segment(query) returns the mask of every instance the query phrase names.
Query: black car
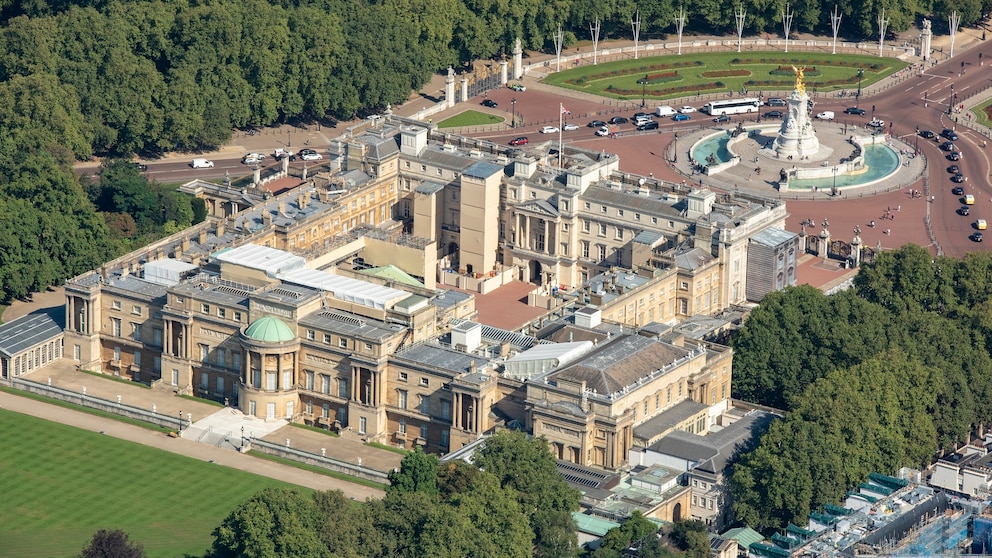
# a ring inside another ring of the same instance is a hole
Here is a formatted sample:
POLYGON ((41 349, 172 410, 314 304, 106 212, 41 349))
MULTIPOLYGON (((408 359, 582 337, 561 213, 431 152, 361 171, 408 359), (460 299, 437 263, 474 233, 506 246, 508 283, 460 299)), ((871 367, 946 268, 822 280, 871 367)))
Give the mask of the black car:
POLYGON ((730 116, 725 114, 713 119, 714 122, 719 123, 726 123, 731 121, 731 120, 730 116))
POLYGON ((965 178, 963 174, 959 173, 957 173, 951 177, 951 181, 957 183, 961 183, 965 182, 965 178))
POLYGON ((624 124, 628 123, 628 119, 624 117, 614 117, 609 120, 609 124, 624 124))
POLYGON ((638 125, 636 129, 640 131, 650 130, 654 130, 659 128, 658 122, 654 121, 647 121, 642 124, 638 125))
POLYGON ((784 117, 784 113, 782 111, 774 110, 773 111, 769 111, 765 113, 764 112, 764 117, 767 118, 775 118, 775 119, 784 117))
POLYGON ((952 174, 956 174, 960 172, 960 169, 958 165, 949 165, 951 166, 947 167, 947 172, 951 173, 952 174))
POLYGON ((963 216, 967 216, 970 214, 970 210, 969 206, 965 205, 963 207, 962 205, 958 211, 959 214, 963 216))
POLYGON ((940 145, 940 149, 944 151, 949 151, 947 152, 955 151, 955 147, 953 143, 949 141, 945 141, 940 145))
POLYGON ((133 168, 139 172, 146 172, 148 169, 148 165, 138 162, 132 162, 131 164, 133 168))
POLYGON ((936 135, 933 131, 929 130, 921 130, 919 133, 920 136, 926 139, 932 139, 937 136, 936 135))
POLYGON ((956 161, 960 160, 960 153, 955 151, 951 151, 947 156, 947 159, 952 161, 956 161))
POLYGON ((957 196, 961 196, 964 195, 964 189, 961 187, 954 187, 952 190, 952 194, 957 196))
POLYGON ((847 107, 843 112, 847 114, 856 115, 862 116, 866 114, 865 110, 858 107, 847 107))
POLYGON ((606 125, 606 122, 598 120, 593 120, 587 124, 587 127, 594 128, 598 128, 606 125))
POLYGON ((975 242, 982 242, 983 238, 983 233, 979 232, 975 232, 969 237, 975 242))
POLYGON ((957 134, 953 130, 949 129, 943 129, 940 135, 951 141, 957 141, 959 138, 957 134))
POLYGON ((499 105, 494 101, 490 99, 487 99, 481 102, 482 106, 488 107, 491 108, 495 108, 499 105))
POLYGON ((787 102, 783 99, 779 98, 769 98, 766 104, 768 106, 787 106, 787 102))

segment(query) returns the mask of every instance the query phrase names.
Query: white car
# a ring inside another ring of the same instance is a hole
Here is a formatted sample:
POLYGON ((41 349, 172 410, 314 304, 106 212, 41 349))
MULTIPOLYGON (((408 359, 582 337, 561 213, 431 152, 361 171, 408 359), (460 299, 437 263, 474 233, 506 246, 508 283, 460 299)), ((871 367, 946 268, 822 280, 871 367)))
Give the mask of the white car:
POLYGON ((266 155, 259 153, 253 152, 245 155, 242 160, 243 164, 253 165, 262 163, 266 155))
POLYGON ((694 107, 690 106, 683 106, 677 111, 680 113, 685 114, 695 112, 696 110, 694 107))
POLYGON ((883 119, 873 118, 867 125, 872 127, 879 128, 884 127, 885 123, 883 119))
POLYGON ((214 166, 213 161, 208 160, 204 158, 195 158, 191 163, 191 167, 195 169, 206 168, 213 168, 214 166))
POLYGON ((300 152, 300 158, 305 161, 315 161, 322 160, 322 155, 313 150, 304 150, 300 152))
POLYGON ((559 132, 559 128, 554 126, 544 126, 540 131, 540 133, 545 134, 550 134, 559 132))
POLYGON ((825 111, 816 115, 816 119, 821 120, 833 120, 836 114, 832 111, 825 111))
POLYGON ((577 125, 569 123, 567 123, 563 125, 563 130, 566 131, 571 131, 578 130, 580 127, 577 125))

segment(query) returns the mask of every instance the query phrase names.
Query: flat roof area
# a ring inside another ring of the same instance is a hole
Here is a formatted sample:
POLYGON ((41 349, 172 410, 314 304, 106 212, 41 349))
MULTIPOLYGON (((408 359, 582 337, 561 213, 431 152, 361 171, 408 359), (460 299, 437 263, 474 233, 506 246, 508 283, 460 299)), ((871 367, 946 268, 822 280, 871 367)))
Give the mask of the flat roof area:
POLYGON ((0 326, 0 352, 7 357, 11 357, 57 336, 65 329, 65 311, 63 307, 55 307, 38 312, 28 314, 0 326))

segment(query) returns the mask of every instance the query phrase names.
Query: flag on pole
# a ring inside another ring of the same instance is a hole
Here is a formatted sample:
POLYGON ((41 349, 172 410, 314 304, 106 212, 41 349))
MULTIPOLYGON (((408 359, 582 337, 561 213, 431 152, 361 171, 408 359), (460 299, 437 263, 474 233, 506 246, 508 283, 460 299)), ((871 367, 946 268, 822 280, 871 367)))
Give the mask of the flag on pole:
POLYGON ((562 115, 570 115, 571 113, 571 111, 567 109, 562 105, 560 105, 562 115))

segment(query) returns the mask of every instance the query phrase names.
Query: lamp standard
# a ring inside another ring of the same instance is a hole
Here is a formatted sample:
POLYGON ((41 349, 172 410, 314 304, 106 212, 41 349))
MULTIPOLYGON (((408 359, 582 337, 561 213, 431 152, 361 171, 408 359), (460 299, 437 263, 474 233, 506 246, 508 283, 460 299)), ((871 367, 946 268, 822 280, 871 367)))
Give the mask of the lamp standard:
POLYGON ((511 110, 512 114, 511 119, 511 128, 515 128, 515 105, 517 101, 514 96, 511 100, 511 110))
POLYGON ((919 155, 919 125, 916 126, 915 147, 915 155, 919 155))
POLYGON ((864 69, 859 67, 857 76, 858 74, 859 83, 858 90, 856 98, 856 108, 859 104, 860 98, 862 91, 862 81, 864 69))
POLYGON ((241 448, 244 448, 245 446, 244 426, 241 426, 241 448))
POLYGON ((836 192, 836 184, 837 166, 833 166, 832 168, 833 178, 833 185, 832 192, 836 192))
POLYGON ((676 131, 674 134, 674 155, 673 162, 676 163, 678 162, 678 135, 676 131))
POLYGON ((642 85, 642 99, 641 108, 646 108, 646 99, 645 101, 646 93, 646 85, 648 82, 648 77, 647 75, 638 82, 642 85))
POLYGON ((181 410, 180 409, 179 414, 178 434, 181 438, 182 433, 183 421, 183 414, 181 410))
POLYGON ((954 95, 954 87, 952 83, 950 87, 951 94, 948 99, 948 107, 947 114, 950 115, 952 114, 953 101, 954 95))

